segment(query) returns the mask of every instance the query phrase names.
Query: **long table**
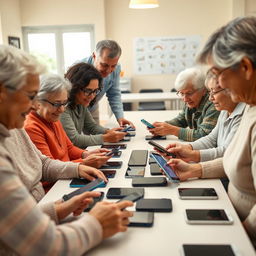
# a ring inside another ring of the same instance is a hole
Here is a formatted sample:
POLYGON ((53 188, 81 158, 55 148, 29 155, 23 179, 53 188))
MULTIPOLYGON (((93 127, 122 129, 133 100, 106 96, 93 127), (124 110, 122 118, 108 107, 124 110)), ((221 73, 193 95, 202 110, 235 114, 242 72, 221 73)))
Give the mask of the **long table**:
MULTIPOLYGON (((149 256, 158 255, 165 256, 169 255, 176 256, 181 255, 181 247, 183 243, 224 244, 231 244, 235 246, 241 255, 246 256, 256 255, 254 249, 221 183, 218 179, 200 180, 201 179, 183 182, 179 184, 169 183, 167 187, 149 187, 145 188, 145 194, 144 198, 168 198, 172 199, 173 209, 172 213, 155 213, 154 224, 152 228, 140 228, 130 227, 127 232, 118 234, 104 241, 97 247, 89 251, 86 255, 97 256, 107 256, 120 255, 124 256, 137 255, 145 255, 149 256), (233 225, 190 225, 185 222, 184 211, 188 208, 222 208, 227 210, 231 215, 234 221, 233 225), (177 189, 179 187, 214 187, 219 197, 219 200, 183 200, 179 199, 177 189)), ((177 115, 178 111, 140 111, 138 112, 126 112, 125 117, 135 123, 136 127, 136 136, 132 137, 131 141, 127 143, 127 149, 123 150, 120 160, 124 161, 121 169, 118 169, 114 179, 110 179, 106 188, 101 188, 96 190, 107 192, 109 187, 131 187, 131 180, 124 177, 131 151, 135 149, 146 149, 150 150, 153 148, 143 139, 147 133, 146 126, 139 121, 143 118, 150 122, 167 120, 177 115)), ((65 194, 75 189, 69 188, 70 180, 59 180, 45 196, 40 203, 44 203, 61 198, 65 194)), ((164 146, 178 139, 174 136, 168 136, 168 140, 158 142, 164 146)), ((109 128, 117 125, 113 117, 108 124, 109 128)), ((148 164, 146 168, 145 176, 151 176, 148 164)), ((134 210, 133 206, 130 210, 134 210)))

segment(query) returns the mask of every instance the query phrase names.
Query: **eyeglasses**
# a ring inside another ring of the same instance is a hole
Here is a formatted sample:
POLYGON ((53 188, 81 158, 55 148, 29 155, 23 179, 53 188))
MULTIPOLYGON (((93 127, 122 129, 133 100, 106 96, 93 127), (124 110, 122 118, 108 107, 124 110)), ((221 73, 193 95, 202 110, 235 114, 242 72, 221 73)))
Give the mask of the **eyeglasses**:
POLYGON ((100 90, 99 88, 98 90, 98 88, 94 90, 88 88, 84 88, 80 90, 83 91, 86 96, 91 96, 92 94, 96 95, 99 94, 100 90))
POLYGON ((54 107, 57 108, 59 108, 63 106, 64 108, 67 107, 68 103, 69 102, 59 103, 53 103, 45 99, 40 100, 48 103, 54 107))
POLYGON ((219 93, 220 92, 224 91, 225 90, 227 89, 223 88, 217 91, 209 91, 209 96, 211 97, 219 93))
POLYGON ((211 68, 207 73, 206 78, 209 79, 213 79, 218 85, 219 83, 219 79, 222 74, 227 70, 231 68, 232 67, 229 67, 225 68, 218 72, 218 74, 214 73, 213 72, 211 68))
POLYGON ((186 96, 187 97, 191 97, 199 90, 201 89, 198 89, 192 92, 184 93, 178 91, 177 93, 176 91, 176 95, 182 98, 184 98, 186 96))

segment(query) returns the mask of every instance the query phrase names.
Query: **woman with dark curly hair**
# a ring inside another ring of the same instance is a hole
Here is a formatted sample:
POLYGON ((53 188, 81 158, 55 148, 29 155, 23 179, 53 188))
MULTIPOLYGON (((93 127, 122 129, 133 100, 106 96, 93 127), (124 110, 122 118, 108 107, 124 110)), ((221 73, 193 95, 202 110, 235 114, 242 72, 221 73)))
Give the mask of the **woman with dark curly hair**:
POLYGON ((71 82, 72 86, 68 102, 68 105, 64 113, 62 114, 61 119, 62 124, 69 138, 77 147, 84 148, 88 146, 103 144, 105 142, 117 142, 124 138, 126 133, 120 132, 121 128, 108 129, 99 125, 95 122, 88 109, 88 106, 92 106, 94 103, 95 97, 100 91, 102 87, 101 86, 102 78, 100 74, 92 65, 85 63, 78 63, 71 67, 64 76, 71 82))

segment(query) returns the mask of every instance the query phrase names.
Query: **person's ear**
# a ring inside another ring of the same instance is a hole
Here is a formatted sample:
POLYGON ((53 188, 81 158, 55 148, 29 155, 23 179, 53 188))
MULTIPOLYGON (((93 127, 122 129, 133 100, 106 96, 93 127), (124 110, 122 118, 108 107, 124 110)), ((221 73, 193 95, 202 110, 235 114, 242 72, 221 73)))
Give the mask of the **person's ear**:
POLYGON ((6 98, 6 93, 7 89, 0 83, 0 101, 1 103, 3 99, 6 98))
POLYGON ((41 103, 37 100, 34 100, 32 104, 32 109, 36 111, 40 109, 40 107, 41 103))
POLYGON ((96 58, 96 55, 94 51, 92 54, 92 56, 95 62, 96 58))
POLYGON ((252 77, 254 73, 254 69, 252 61, 247 57, 243 57, 240 64, 240 67, 243 73, 246 80, 250 80, 252 77))

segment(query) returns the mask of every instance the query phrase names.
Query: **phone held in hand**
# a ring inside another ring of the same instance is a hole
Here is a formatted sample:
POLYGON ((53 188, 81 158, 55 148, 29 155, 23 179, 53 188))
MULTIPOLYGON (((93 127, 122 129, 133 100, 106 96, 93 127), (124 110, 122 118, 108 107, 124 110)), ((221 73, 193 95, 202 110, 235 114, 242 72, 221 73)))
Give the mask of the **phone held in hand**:
POLYGON ((127 144, 104 144, 100 147, 103 148, 110 149, 114 148, 125 149, 127 148, 127 144))
POLYGON ((113 148, 108 152, 104 155, 109 156, 113 156, 117 155, 120 156, 121 155, 121 151, 119 151, 120 149, 120 147, 116 147, 118 148, 113 148))
POLYGON ((68 194, 66 194, 63 196, 63 200, 66 201, 77 195, 81 194, 87 191, 91 191, 95 189, 104 185, 105 184, 104 180, 103 180, 99 178, 95 180, 80 188, 68 194))
POLYGON ((151 128, 155 128, 155 126, 154 126, 150 123, 144 119, 141 119, 141 122, 147 126, 147 127, 153 129, 151 128))
POLYGON ((167 178, 173 182, 178 182, 180 181, 179 178, 167 163, 165 159, 160 155, 156 153, 152 152, 150 155, 154 158, 156 162, 163 171, 167 177, 167 178))
POLYGON ((99 197, 95 197, 94 196, 93 201, 84 211, 84 212, 88 212, 89 211, 94 207, 96 203, 102 201, 104 197, 104 192, 99 192, 101 193, 99 197))
POLYGON ((132 130, 129 129, 133 127, 130 126, 127 126, 125 127, 121 130, 119 131, 123 132, 127 132, 132 130))
POLYGON ((194 199, 201 200, 213 200, 218 199, 218 196, 214 188, 178 188, 178 191, 180 199, 187 199, 196 200, 194 199))
POLYGON ((176 155, 173 153, 169 152, 163 147, 157 143, 151 140, 149 142, 147 142, 161 152, 166 154, 168 156, 173 156, 171 157, 176 158, 176 155))
POLYGON ((107 178, 114 178, 116 173, 116 170, 101 170, 100 168, 100 170, 106 177, 107 178))

